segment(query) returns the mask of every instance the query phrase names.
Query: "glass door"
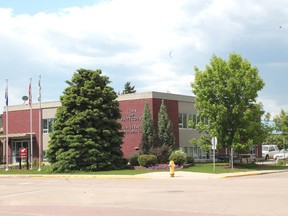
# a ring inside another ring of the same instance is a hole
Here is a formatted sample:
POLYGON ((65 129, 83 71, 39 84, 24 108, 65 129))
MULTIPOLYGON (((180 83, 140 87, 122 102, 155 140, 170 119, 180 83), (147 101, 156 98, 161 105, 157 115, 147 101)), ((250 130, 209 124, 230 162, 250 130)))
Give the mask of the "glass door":
MULTIPOLYGON (((19 149, 22 148, 28 148, 28 158, 30 162, 30 157, 29 159, 30 153, 30 142, 28 141, 14 141, 12 144, 12 163, 19 163, 19 149)), ((22 159, 23 162, 26 162, 26 159, 22 159)))

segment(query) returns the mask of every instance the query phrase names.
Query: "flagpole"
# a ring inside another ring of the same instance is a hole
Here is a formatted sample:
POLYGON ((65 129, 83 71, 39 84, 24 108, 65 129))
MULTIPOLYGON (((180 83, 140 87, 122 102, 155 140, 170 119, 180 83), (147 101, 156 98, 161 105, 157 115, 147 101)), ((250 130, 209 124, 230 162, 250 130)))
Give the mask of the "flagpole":
POLYGON ((6 141, 5 139, 6 143, 5 151, 6 157, 6 167, 5 171, 8 171, 9 170, 8 163, 9 163, 8 156, 9 152, 8 154, 8 143, 9 145, 8 135, 9 131, 8 130, 8 79, 6 79, 6 88, 5 92, 6 106, 6 141))
POLYGON ((39 164, 38 171, 41 171, 42 154, 42 148, 43 150, 42 143, 42 117, 41 100, 41 75, 39 75, 38 88, 38 93, 39 109, 39 144, 38 142, 39 150, 39 164))
POLYGON ((30 144, 31 148, 30 152, 31 156, 30 155, 31 160, 30 158, 31 168, 30 168, 32 171, 33 167, 33 144, 32 129, 32 88, 31 90, 32 86, 31 88, 32 82, 32 78, 30 78, 29 91, 28 89, 29 97, 30 113, 30 144))

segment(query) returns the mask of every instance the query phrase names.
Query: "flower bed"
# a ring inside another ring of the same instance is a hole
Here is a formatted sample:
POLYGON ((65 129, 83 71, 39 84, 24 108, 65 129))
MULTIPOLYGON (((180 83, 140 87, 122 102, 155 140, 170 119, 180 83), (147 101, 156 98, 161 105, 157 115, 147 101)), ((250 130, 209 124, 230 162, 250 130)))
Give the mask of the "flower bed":
MULTIPOLYGON (((169 165, 167 164, 160 164, 155 166, 150 166, 146 169, 157 170, 168 170, 169 169, 169 165)), ((174 168, 176 169, 183 168, 181 167, 177 165, 176 164, 174 168)))

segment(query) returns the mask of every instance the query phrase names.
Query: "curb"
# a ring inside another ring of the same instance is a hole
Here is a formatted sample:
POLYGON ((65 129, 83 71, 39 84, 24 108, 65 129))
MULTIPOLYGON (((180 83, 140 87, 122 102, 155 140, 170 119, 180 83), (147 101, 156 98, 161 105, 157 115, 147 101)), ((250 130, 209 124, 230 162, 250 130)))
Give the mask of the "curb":
POLYGON ((272 174, 277 173, 288 172, 288 170, 265 170, 267 171, 263 171, 247 172, 248 173, 243 172, 239 173, 229 174, 222 177, 220 178, 226 178, 241 177, 249 176, 260 175, 272 174))
POLYGON ((146 179, 148 178, 133 176, 135 175, 65 175, 61 174, 57 175, 48 175, 50 174, 45 175, 37 174, 24 175, 12 174, 6 175, 2 174, 4 175, 0 175, 0 178, 55 178, 72 179, 72 178, 79 179, 119 179, 130 179, 137 180, 146 179))
MULTIPOLYGON (((78 179, 85 179, 83 178, 90 179, 125 179, 138 180, 161 179, 172 179, 167 177, 167 178, 163 176, 158 173, 154 174, 148 173, 148 174, 126 175, 89 175, 57 174, 56 175, 50 174, 32 174, 24 175, 26 174, 21 175, 17 174, 0 174, 0 178, 54 178, 73 179, 71 178, 78 179)), ((240 177, 271 174, 277 173, 288 172, 288 170, 266 170, 264 171, 241 172, 230 173, 226 174, 196 173, 198 174, 194 173, 195 174, 194 176, 192 172, 183 172, 183 174, 179 176, 182 179, 211 178, 220 178, 220 179, 240 177)))

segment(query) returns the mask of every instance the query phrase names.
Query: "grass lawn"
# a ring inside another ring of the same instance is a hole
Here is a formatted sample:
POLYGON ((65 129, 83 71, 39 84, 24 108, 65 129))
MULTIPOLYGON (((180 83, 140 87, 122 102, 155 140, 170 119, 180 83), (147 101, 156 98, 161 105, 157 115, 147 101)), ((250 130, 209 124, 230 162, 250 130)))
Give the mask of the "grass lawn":
MULTIPOLYGON (((242 163, 243 164, 234 164, 233 169, 233 171, 229 165, 229 163, 216 163, 215 166, 215 173, 218 174, 225 173, 240 172, 257 171, 266 170, 277 170, 288 169, 288 167, 286 166, 277 166, 273 164, 269 165, 246 164, 242 163)), ((213 168, 213 163, 199 163, 192 167, 181 169, 184 171, 194 172, 209 173, 214 173, 213 168)))
MULTIPOLYGON (((218 174, 225 173, 240 172, 244 172, 260 170, 273 170, 288 169, 288 166, 265 165, 247 164, 234 164, 233 170, 229 167, 229 163, 215 163, 215 173, 218 174)), ((80 172, 80 171, 72 173, 64 173, 66 174, 89 175, 134 175, 152 172, 169 172, 169 170, 164 170, 138 169, 132 170, 134 169, 125 169, 123 170, 102 171, 94 172, 80 172)), ((61 175, 61 173, 53 173, 49 166, 43 166, 41 171, 38 171, 38 167, 33 170, 26 170, 26 168, 22 168, 20 171, 18 167, 5 171, 5 169, 0 169, 0 175, 19 174, 27 175, 28 174, 42 175, 45 174, 57 174, 61 175)), ((213 168, 213 163, 198 163, 191 167, 180 169, 176 169, 175 172, 180 171, 194 172, 209 173, 214 173, 213 168)))

